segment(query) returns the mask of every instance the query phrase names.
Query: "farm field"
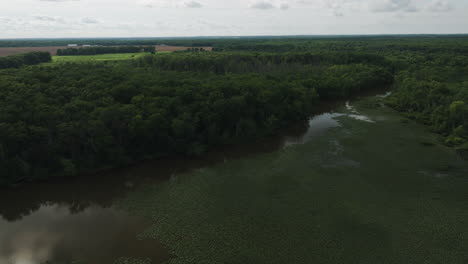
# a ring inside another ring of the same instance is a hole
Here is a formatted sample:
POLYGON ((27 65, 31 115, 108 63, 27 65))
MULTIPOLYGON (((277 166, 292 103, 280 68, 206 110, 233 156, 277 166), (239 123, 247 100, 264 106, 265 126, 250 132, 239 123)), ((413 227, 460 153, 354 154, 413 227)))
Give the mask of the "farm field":
POLYGON ((5 56, 7 56, 19 54, 31 52, 38 52, 36 51, 49 52, 53 56, 57 54, 57 50, 60 49, 64 49, 68 47, 64 46, 46 46, 44 47, 0 47, 0 57, 5 56))

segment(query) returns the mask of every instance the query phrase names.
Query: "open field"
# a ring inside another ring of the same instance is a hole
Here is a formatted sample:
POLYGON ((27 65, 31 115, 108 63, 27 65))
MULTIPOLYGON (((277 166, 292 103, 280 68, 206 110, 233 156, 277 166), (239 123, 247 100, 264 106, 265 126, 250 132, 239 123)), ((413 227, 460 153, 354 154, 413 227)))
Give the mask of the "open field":
POLYGON ((63 49, 68 47, 64 46, 51 46, 49 47, 0 47, 0 57, 3 56, 7 56, 25 53, 32 52, 40 51, 45 52, 50 52, 52 56, 53 55, 56 55, 58 49, 63 49))
POLYGON ((79 62, 100 61, 122 60, 125 60, 137 58, 149 54, 147 53, 122 53, 120 54, 107 54, 83 56, 53 56, 52 61, 54 62, 52 63, 74 62, 79 62))
MULTIPOLYGON (((49 52, 54 56, 57 54, 57 50, 60 49, 65 49, 69 47, 65 46, 46 46, 44 47, 0 47, 0 57, 3 56, 7 56, 25 53, 30 52, 34 52, 38 51, 49 52)), ((168 51, 170 52, 175 51, 180 51, 188 49, 192 47, 180 46, 172 46, 156 45, 156 50, 161 52, 168 51)), ((201 47, 199 48, 203 48, 208 51, 212 51, 212 47, 201 47)))

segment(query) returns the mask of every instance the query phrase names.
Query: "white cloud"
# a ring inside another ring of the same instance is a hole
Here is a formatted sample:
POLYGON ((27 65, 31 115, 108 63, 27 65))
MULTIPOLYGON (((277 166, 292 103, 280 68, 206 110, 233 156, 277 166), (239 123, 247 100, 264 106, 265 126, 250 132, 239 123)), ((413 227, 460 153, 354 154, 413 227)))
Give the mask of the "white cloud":
POLYGON ((221 0, 15 0, 1 6, 0 19, 0 38, 27 37, 137 37, 223 35, 274 35, 359 34, 452 33, 468 33, 468 0, 239 0, 235 1, 221 0), (25 6, 32 7, 25 10, 25 6))

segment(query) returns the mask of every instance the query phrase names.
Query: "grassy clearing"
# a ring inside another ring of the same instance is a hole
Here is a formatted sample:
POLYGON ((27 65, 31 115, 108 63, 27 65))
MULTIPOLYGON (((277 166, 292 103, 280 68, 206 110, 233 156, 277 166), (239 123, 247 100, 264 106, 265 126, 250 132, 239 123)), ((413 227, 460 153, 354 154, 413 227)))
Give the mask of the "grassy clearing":
MULTIPOLYGON (((150 54, 148 53, 124 53, 120 54, 103 54, 99 55, 79 56, 52 56, 52 63, 45 63, 41 65, 52 65, 58 63, 64 63, 73 62, 77 63, 84 62, 82 63, 94 62, 117 61, 126 60, 130 60, 138 58, 150 54)), ((170 51, 162 51, 155 54, 166 54, 171 53, 170 51)))
POLYGON ((54 64, 55 63, 74 62, 106 61, 125 60, 127 60, 133 59, 149 54, 147 53, 124 53, 120 54, 104 54, 100 55, 80 56, 53 56, 52 60, 54 64))
POLYGON ((257 263, 396 263, 465 263, 468 259, 468 191, 468 167, 452 150, 439 145, 422 145, 420 139, 433 137, 423 127, 412 122, 402 123, 401 116, 386 108, 369 108, 368 103, 357 105, 356 109, 378 122, 373 123, 356 120, 346 116, 338 117, 341 126, 303 145, 296 145, 274 153, 254 156, 231 161, 188 174, 178 175, 164 185, 148 187, 132 194, 121 204, 127 209, 151 219, 155 222, 141 237, 158 239, 169 246, 176 257, 169 263, 257 263))

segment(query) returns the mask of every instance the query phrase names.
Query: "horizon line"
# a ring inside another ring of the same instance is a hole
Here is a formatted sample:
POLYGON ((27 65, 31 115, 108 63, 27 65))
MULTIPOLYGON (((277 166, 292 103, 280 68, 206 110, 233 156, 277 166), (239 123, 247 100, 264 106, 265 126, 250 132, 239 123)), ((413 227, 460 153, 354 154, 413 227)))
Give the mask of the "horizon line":
POLYGON ((307 35, 243 35, 219 35, 195 36, 197 35, 189 36, 179 36, 157 37, 148 37, 150 36, 142 37, 144 36, 136 37, 121 36, 107 37, 39 37, 41 38, 33 37, 9 38, 1 38, 0 36, 0 41, 7 40, 44 40, 75 39, 139 39, 180 39, 203 38, 247 38, 264 37, 262 38, 270 37, 274 38, 291 37, 366 37, 389 36, 464 36, 468 36, 468 33, 395 33, 393 34, 329 34, 307 35))

